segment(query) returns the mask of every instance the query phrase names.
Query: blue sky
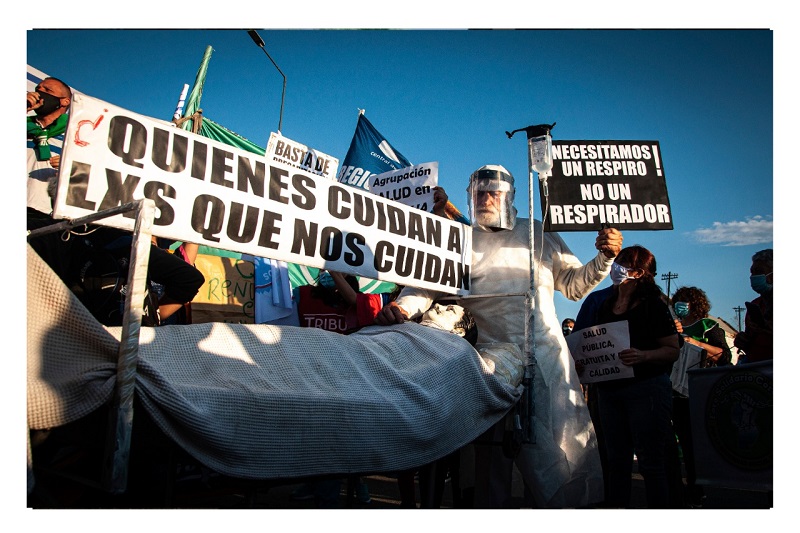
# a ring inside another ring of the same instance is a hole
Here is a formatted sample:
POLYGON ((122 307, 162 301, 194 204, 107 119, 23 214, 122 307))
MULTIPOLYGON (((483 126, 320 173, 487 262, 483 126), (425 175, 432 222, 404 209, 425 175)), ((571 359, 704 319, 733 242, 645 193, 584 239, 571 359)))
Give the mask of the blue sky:
MULTIPOLYGON (((192 84, 206 46, 214 47, 202 102, 205 115, 262 146, 278 124, 282 78, 242 28, 258 27, 266 47, 288 79, 282 131, 285 136, 342 159, 352 139, 359 107, 397 149, 413 162, 439 161, 440 178, 455 205, 465 211, 467 175, 486 162, 503 164, 517 177, 519 211, 527 213, 525 140, 520 135, 508 140, 503 131, 555 121, 554 139, 656 140, 660 142, 675 230, 625 233, 625 244, 642 244, 656 253, 660 274, 678 273, 672 285, 696 285, 708 291, 713 313, 736 325, 733 309, 756 296, 748 287, 750 255, 773 245, 773 222, 779 220, 780 264, 788 264, 792 209, 796 195, 791 157, 796 151, 796 18, 786 2, 676 0, 653 5, 632 1, 524 3, 495 0, 477 10, 462 3, 443 9, 417 0, 380 6, 374 2, 237 3, 228 9, 165 1, 115 5, 89 0, 73 5, 41 0, 4 16, 4 65, 21 77, 26 62, 66 81, 82 92, 145 115, 169 121, 184 83, 192 84), (277 28, 389 28, 431 28, 427 31, 281 31, 277 28), (224 30, 91 31, 87 28, 229 28, 224 30), (540 28, 535 31, 438 31, 447 28, 540 28), (69 31, 36 31, 32 28, 76 28, 69 31), (721 30, 715 28, 757 28, 761 31, 721 30)), ((594 234, 566 233, 562 236, 582 261, 592 258, 594 234)), ((17 113, 22 87, 11 82, 3 87, 8 116, 17 113)), ((23 232, 21 211, 2 210, 4 227, 23 232)), ((574 316, 580 305, 555 296, 559 317, 574 316)), ((786 281, 776 295, 777 305, 786 311, 793 292, 786 281)), ((10 261, 8 279, 24 279, 24 263, 10 261)), ((776 510, 791 509, 790 492, 779 492, 776 510)), ((23 181, 7 180, 7 189, 22 199, 23 181)), ((763 524, 763 516, 737 514, 737 523, 752 516, 752 526, 763 524)), ((787 479, 793 463, 780 465, 778 481, 787 479)), ((778 314, 779 332, 788 326, 789 313, 778 314)), ((17 148, 5 148, 11 160, 22 161, 17 148)), ((11 282, 12 303, 21 287, 11 282)), ((19 133, 6 131, 15 147, 19 133)), ((541 213, 536 190, 535 217, 541 213)), ((783 368, 796 364, 786 357, 783 368)))
MULTIPOLYGON (((466 213, 466 185, 469 173, 484 164, 503 164, 516 177, 518 212, 527 214, 527 158, 524 134, 508 139, 504 132, 533 124, 557 122, 552 134, 557 140, 657 140, 660 144, 674 224, 673 231, 626 231, 624 245, 641 244, 656 253, 659 276, 668 273, 679 274, 669 289, 689 284, 705 289, 712 303, 712 313, 737 326, 736 308, 754 297, 748 281, 751 254, 773 246, 773 32, 769 30, 390 30, 259 30, 267 50, 287 78, 282 134, 343 160, 351 141, 360 107, 383 135, 413 163, 439 161, 440 182, 456 206, 466 213)), ((147 116, 170 120, 184 83, 192 84, 207 45, 213 48, 201 104, 206 116, 262 146, 279 122, 282 77, 243 29, 209 30, 72 30, 28 30, 26 37, 27 63, 91 96, 147 116)), ((562 237, 582 261, 594 256, 594 233, 562 233, 562 237)), ((575 316, 580 304, 556 295, 559 317, 575 316)), ((534 214, 542 217, 537 187, 534 214)))

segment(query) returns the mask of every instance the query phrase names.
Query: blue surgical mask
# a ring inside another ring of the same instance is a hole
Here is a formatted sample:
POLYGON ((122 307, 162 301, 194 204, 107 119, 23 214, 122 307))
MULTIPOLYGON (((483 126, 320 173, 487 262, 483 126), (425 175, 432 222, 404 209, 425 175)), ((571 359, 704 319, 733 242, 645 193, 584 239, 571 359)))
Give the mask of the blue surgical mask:
POLYGON ((678 318, 683 318, 689 315, 689 303, 685 302, 675 302, 674 307, 675 313, 678 318))
POLYGON ((336 286, 335 282, 329 272, 326 271, 319 275, 319 285, 328 288, 335 288, 336 286))
POLYGON ((629 269, 618 264, 619 263, 613 262, 611 268, 610 277, 612 281, 613 285, 618 285, 628 279, 635 279, 634 277, 628 275, 629 269))
POLYGON ((767 274, 753 275, 750 276, 750 284, 752 289, 759 294, 763 294, 772 290, 772 284, 768 284, 766 280, 767 276, 773 274, 771 273, 767 274))

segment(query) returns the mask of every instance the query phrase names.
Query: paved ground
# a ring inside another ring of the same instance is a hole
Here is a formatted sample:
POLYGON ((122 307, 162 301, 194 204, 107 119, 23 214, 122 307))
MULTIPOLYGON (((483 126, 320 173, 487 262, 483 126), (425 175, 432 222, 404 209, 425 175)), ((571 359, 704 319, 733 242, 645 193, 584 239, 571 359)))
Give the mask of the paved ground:
MULTIPOLYGON (((143 456, 132 465, 128 482, 129 491, 121 496, 112 496, 61 475, 54 476, 40 466, 36 473, 36 490, 28 499, 28 507, 35 509, 160 508, 205 509, 316 509, 314 500, 297 500, 292 498, 292 491, 300 486, 299 480, 277 483, 251 482, 227 478, 214 474, 192 461, 184 464, 185 453, 176 461, 172 454, 165 454, 162 447, 155 445, 156 454, 149 456, 143 456), (171 473, 176 481, 170 485, 171 473), (188 465, 177 469, 176 464, 188 465)), ((399 486, 396 478, 389 475, 370 475, 362 478, 368 486, 371 500, 368 504, 347 496, 347 484, 343 482, 338 508, 386 509, 402 507, 399 486)), ((58 454, 44 455, 48 445, 46 441, 41 447, 34 447, 35 465, 60 465, 57 470, 97 480, 102 469, 102 454, 82 451, 72 454, 61 454, 61 448, 56 447, 58 454)), ((703 509, 769 509, 773 507, 772 493, 737 490, 706 486, 703 509)), ((453 492, 454 480, 447 478, 438 508, 451 509, 466 507, 453 492)), ((643 479, 634 471, 632 482, 633 491, 631 505, 635 508, 646 508, 643 479)), ((513 507, 526 508, 523 496, 523 483, 516 469, 513 481, 513 507)), ((419 479, 415 479, 416 501, 418 506, 423 507, 419 479)))
MULTIPOLYGON (((768 493, 711 487, 705 487, 706 498, 702 509, 770 509, 772 505, 772 494, 768 493)), ((369 504, 362 504, 357 501, 348 501, 344 483, 340 501, 340 507, 383 509, 392 508, 400 508, 400 496, 396 479, 385 476, 369 476, 363 479, 369 487, 372 500, 369 504)), ((313 501, 296 501, 291 498, 291 492, 299 485, 288 485, 271 488, 268 492, 258 494, 254 507, 265 508, 298 509, 314 509, 313 501)), ((643 480, 640 475, 634 474, 632 482, 633 486, 632 507, 646 510, 646 505, 643 480)), ((441 508, 446 509, 456 508, 453 503, 452 485, 448 482, 445 486, 441 508)), ((524 508, 522 494, 522 482, 516 475, 514 493, 517 506, 524 508)), ((417 487, 417 501, 419 506, 419 487, 417 487)))
MULTIPOLYGON (((274 485, 231 483, 214 475, 204 480, 197 476, 189 476, 189 479, 177 482, 172 504, 164 507, 187 509, 315 509, 314 500, 297 500, 292 498, 292 492, 299 487, 299 482, 274 485)), ((55 504, 40 497, 29 500, 28 506, 32 508, 66 508, 75 509, 140 507, 124 499, 109 497, 64 481, 53 482, 41 477, 42 484, 49 487, 53 495, 57 495, 59 503, 55 504)), ((347 496, 347 484, 343 482, 338 507, 344 509, 401 509, 400 493, 396 478, 384 475, 373 475, 362 478, 368 486, 371 500, 368 504, 347 496)), ((707 486, 703 509, 769 509, 773 506, 771 493, 738 490, 707 486)), ((635 473, 632 480, 633 485, 632 508, 646 509, 643 480, 639 474, 635 473)), ((454 502, 452 483, 448 478, 442 496, 441 509, 454 509, 459 507, 454 502)), ((516 508, 526 508, 522 496, 522 481, 515 471, 514 486, 514 503, 516 508)), ((415 479, 417 506, 420 506, 419 480, 415 479)))

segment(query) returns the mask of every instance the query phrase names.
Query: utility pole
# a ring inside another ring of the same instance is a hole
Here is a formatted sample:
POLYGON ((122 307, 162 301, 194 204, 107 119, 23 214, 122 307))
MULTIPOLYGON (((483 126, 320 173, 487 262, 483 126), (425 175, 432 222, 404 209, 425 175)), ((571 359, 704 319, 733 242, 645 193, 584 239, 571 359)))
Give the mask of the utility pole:
POLYGON ((741 318, 741 313, 746 309, 740 306, 738 306, 733 308, 737 315, 738 325, 738 331, 741 331, 742 327, 741 318))
POLYGON ((670 298, 670 294, 671 280, 674 279, 678 278, 678 274, 674 272, 674 275, 671 271, 665 274, 662 274, 661 279, 662 281, 666 280, 667 282, 667 297, 670 298))

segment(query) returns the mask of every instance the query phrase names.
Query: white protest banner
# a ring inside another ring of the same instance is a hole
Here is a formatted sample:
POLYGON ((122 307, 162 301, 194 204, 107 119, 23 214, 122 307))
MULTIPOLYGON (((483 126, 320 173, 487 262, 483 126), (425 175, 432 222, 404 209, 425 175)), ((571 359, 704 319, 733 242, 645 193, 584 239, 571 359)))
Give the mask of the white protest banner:
POLYGON ((628 325, 628 321, 620 321, 595 326, 574 331, 565 338, 575 363, 577 372, 581 383, 591 383, 633 377, 634 371, 632 367, 624 365, 618 358, 619 352, 630 347, 630 341, 628 325))
POLYGON ((339 163, 338 159, 327 155, 289 139, 276 132, 271 132, 266 151, 266 157, 277 163, 283 163, 294 168, 300 169, 329 179, 335 179, 339 163))
MULTIPOLYGON (((471 257, 471 227, 418 210, 293 166, 296 162, 269 158, 176 128, 85 95, 76 95, 72 103, 61 163, 54 213, 55 218, 75 218, 144 198, 153 199, 157 206, 152 235, 298 264, 456 294, 468 294, 471 257)), ((132 231, 134 221, 130 215, 118 215, 102 220, 107 225, 132 231)), ((316 169, 322 157, 310 159, 316 169)), ((336 164, 329 162, 327 171, 334 172, 336 164)))
POLYGON ((607 225, 623 230, 671 230, 673 225, 659 143, 655 141, 597 141, 593 140, 559 141, 553 140, 553 167, 548 182, 549 193, 547 207, 543 206, 544 231, 596 231, 607 225))
POLYGON ((379 174, 370 176, 369 181, 369 190, 373 193, 385 198, 397 201, 414 208, 429 212, 433 211, 433 189, 438 183, 438 162, 429 162, 379 174))

